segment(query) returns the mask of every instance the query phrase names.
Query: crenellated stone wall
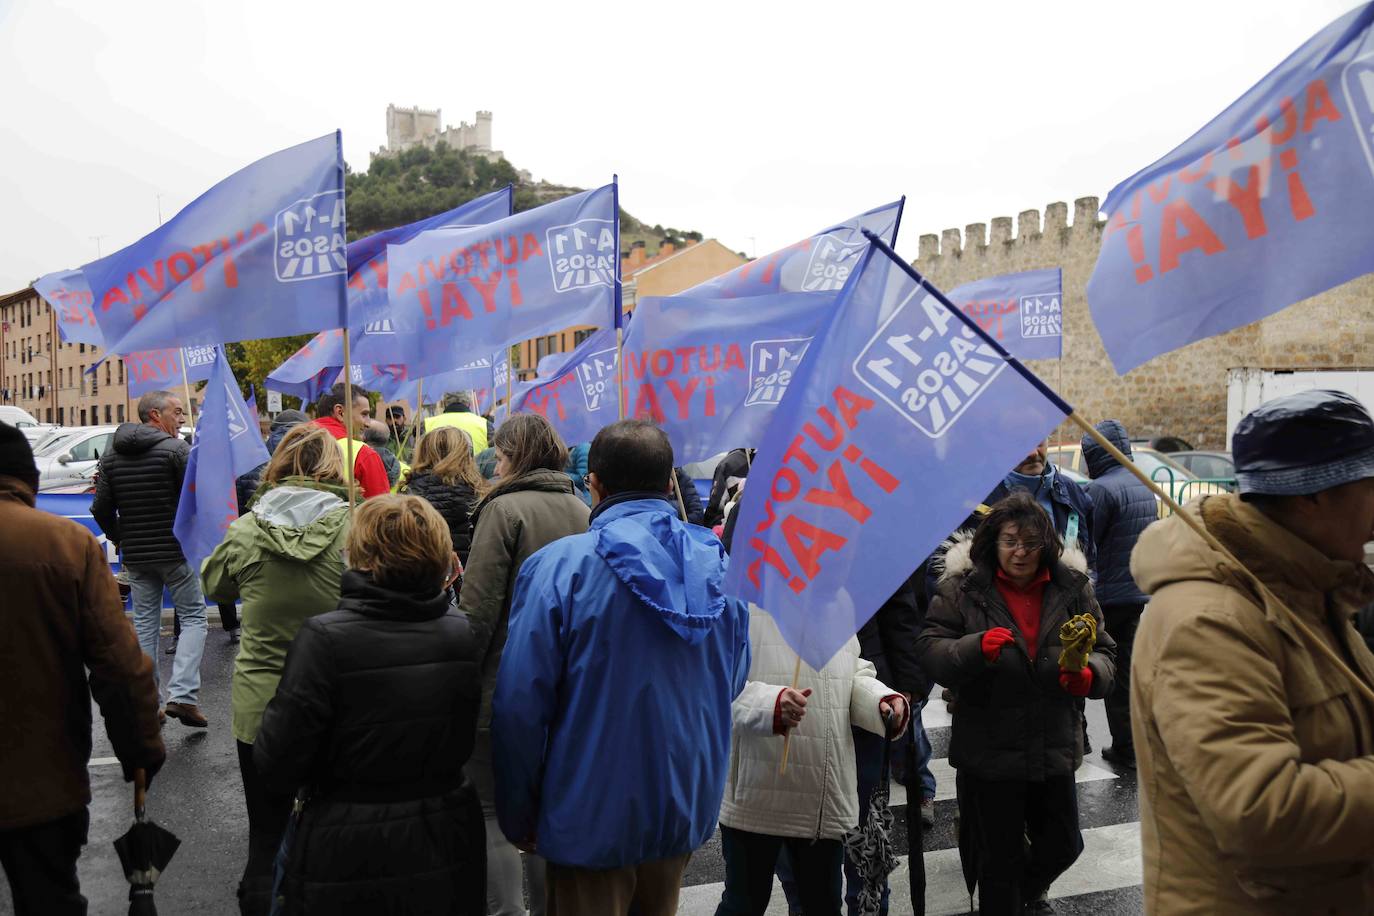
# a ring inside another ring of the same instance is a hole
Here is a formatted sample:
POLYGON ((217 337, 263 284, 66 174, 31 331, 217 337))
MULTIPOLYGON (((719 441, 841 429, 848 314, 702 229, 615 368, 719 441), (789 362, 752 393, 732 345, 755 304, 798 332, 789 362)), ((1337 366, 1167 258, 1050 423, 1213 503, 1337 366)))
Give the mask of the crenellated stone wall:
MULTIPOLYGON (((1062 361, 1031 361, 1026 364, 1092 422, 1112 417, 1122 421, 1132 436, 1178 435, 1200 448, 1225 448, 1227 370, 1240 367, 1275 369, 1374 368, 1374 274, 1366 276, 1299 303, 1267 319, 1162 356, 1120 377, 1114 372, 1089 313, 1084 289, 1096 262, 1105 224, 1099 217, 1098 197, 1076 199, 1071 224, 1065 202, 1050 203, 1043 211, 1023 210, 1014 221, 1008 216, 920 237, 916 268, 942 289, 1000 274, 1055 267, 1062 268, 1064 287, 1064 332, 1062 361)), ((1055 440, 1078 441, 1079 432, 1066 426, 1056 431, 1055 440)))

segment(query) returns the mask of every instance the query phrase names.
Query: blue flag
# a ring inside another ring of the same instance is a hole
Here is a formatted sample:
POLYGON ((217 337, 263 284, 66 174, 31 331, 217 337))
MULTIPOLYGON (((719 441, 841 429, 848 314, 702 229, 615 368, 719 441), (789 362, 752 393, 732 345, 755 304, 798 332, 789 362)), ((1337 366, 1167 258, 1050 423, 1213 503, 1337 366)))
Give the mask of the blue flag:
MULTIPOLYGON (((138 397, 150 391, 171 389, 187 383, 203 381, 208 378, 213 365, 215 349, 212 345, 129 352, 123 358, 127 372, 129 397, 138 397), (183 379, 183 363, 187 373, 183 379)), ((76 269, 49 274, 35 282, 34 288, 52 307, 59 334, 65 341, 103 347, 105 342, 91 307, 92 295, 82 270, 76 269)), ((85 374, 94 375, 111 354, 107 353, 87 369, 85 374)))
POLYGON ((1319 32, 1209 124, 1170 153, 1112 189, 1103 207, 1108 219, 1097 264, 1086 290, 1093 318, 1117 373, 1124 373, 1161 354, 1244 325, 1374 269, 1374 42, 1374 5, 1365 5, 1349 12, 1319 32))
POLYGON ((951 290, 947 296, 967 315, 1013 356, 1023 360, 1060 359, 1062 354, 1062 272, 1058 267, 996 276, 964 284, 951 290))
POLYGON ((795 374, 759 448, 741 501, 725 590, 766 609, 805 662, 818 671, 1022 457, 1071 411, 1025 378, 967 320, 926 292, 891 251, 874 243, 795 374))
POLYGON ((389 246, 388 288, 397 340, 402 346, 401 361, 417 376, 437 374, 516 342, 578 325, 609 326, 612 322, 618 261, 618 216, 613 185, 571 196, 478 228, 431 230, 402 245, 389 246))
POLYGON ((560 368, 549 377, 536 379, 532 385, 513 398, 513 411, 538 413, 547 418, 566 442, 572 444, 591 441, 601 428, 616 421, 618 417, 615 330, 608 328, 593 333, 569 354, 560 354, 563 360, 560 368))
POLYGON ((59 334, 65 341, 103 346, 104 338, 96 321, 91 290, 81 270, 75 269, 50 273, 33 282, 34 289, 51 305, 59 334))
POLYGON ((845 283, 868 246, 865 229, 894 244, 904 203, 901 199, 825 229, 808 238, 671 297, 645 297, 638 304, 623 341, 627 416, 654 420, 667 431, 679 463, 698 461, 735 447, 756 446, 817 330, 827 321, 845 283))
MULTIPOLYGON (((175 390, 186 384, 203 381, 210 378, 216 358, 217 346, 190 346, 160 350, 131 352, 123 357, 127 372, 129 397, 136 397, 153 390, 175 390)), ((87 372, 93 372, 99 367, 98 363, 87 372)))
POLYGON ((284 336, 343 326, 347 259, 341 140, 337 132, 270 155, 217 184, 148 236, 82 268, 92 292, 95 313, 108 348, 113 353, 284 336))
POLYGON ((347 245, 349 322, 354 334, 352 354, 358 363, 390 363, 396 359, 398 351, 387 293, 388 271, 387 246, 407 242, 425 231, 436 228, 483 225, 510 216, 513 212, 513 187, 507 187, 477 198, 449 211, 402 226, 384 230, 347 245))
POLYGON ((302 398, 305 403, 312 403, 335 382, 343 364, 342 329, 322 330, 268 375, 264 382, 267 388, 302 398))
POLYGON ((221 348, 219 348, 210 380, 206 388, 177 509, 173 531, 193 569, 199 569, 201 561, 220 543, 226 530, 237 516, 236 478, 266 462, 270 457, 260 435, 258 425, 249 413, 221 348))

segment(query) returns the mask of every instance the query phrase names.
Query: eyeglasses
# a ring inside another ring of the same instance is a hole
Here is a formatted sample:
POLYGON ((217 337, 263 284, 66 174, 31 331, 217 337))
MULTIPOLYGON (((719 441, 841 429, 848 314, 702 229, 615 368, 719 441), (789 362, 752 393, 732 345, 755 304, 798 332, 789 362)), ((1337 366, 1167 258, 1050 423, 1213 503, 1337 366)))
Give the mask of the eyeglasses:
POLYGON ((1025 540, 1027 541, 1004 537, 999 537, 997 541, 999 548, 1010 551, 1024 550, 1029 553, 1033 553, 1042 549, 1044 545, 1043 542, 1036 540, 1025 540))

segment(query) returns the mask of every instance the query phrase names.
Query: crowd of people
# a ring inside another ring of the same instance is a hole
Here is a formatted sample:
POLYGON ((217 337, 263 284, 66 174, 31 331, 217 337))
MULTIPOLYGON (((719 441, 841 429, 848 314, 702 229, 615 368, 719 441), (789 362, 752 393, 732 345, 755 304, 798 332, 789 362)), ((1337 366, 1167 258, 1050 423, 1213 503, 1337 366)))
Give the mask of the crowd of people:
POLYGON ((913 742, 912 816, 931 817, 936 788, 920 712, 937 684, 950 708, 959 823, 984 914, 1052 913, 1049 888, 1083 852, 1075 774, 1089 749, 1084 703, 1103 700, 1112 741, 1103 759, 1139 771, 1145 901, 1148 913, 1374 913, 1374 658, 1356 626, 1374 602, 1363 545, 1374 538, 1374 421, 1356 400, 1335 392, 1308 392, 1269 403, 1241 421, 1232 443, 1240 492, 1206 496, 1163 520, 1154 493, 1131 473, 1128 431, 1109 419, 1081 443, 1091 483, 1069 480, 1037 444, 931 558, 912 557, 912 575, 820 671, 798 662, 769 613, 723 593, 734 520, 754 452, 738 448, 721 460, 704 506, 664 434, 645 420, 617 421, 571 449, 542 415, 516 414, 495 428, 459 393, 421 427, 398 408, 373 421, 368 393, 338 385, 305 412, 280 412, 268 431, 269 462, 238 480, 239 515, 209 558, 193 570, 171 530, 187 462, 180 399, 166 391, 147 393, 102 460, 91 515, 119 550, 132 598, 128 615, 99 543, 81 526, 35 509, 38 474, 25 437, 0 424, 0 699, 0 856, 19 915, 85 913, 75 867, 89 822, 90 695, 99 707, 126 779, 153 779, 165 761, 162 727, 210 727, 198 695, 210 600, 237 641, 230 706, 249 833, 237 904, 243 914, 427 913, 664 916, 675 912, 686 862, 719 828, 725 879, 717 916, 762 915, 780 878, 792 913, 827 916, 871 906, 842 840, 865 819, 887 742, 913 742), (164 704, 157 663, 165 588, 179 628, 164 704))

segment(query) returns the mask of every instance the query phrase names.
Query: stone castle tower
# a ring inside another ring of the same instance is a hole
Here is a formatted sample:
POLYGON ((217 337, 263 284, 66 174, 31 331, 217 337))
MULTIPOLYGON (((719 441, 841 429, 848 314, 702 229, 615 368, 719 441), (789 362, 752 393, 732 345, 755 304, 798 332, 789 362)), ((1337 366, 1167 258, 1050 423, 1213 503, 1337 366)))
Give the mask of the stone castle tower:
POLYGON ((428 110, 415 107, 399 107, 393 104, 388 106, 386 114, 387 145, 373 155, 393 155, 411 147, 420 145, 432 148, 442 141, 452 148, 466 151, 492 159, 504 158, 502 153, 492 148, 492 113, 488 111, 477 111, 473 125, 462 121, 457 127, 444 126, 441 109, 428 110))
MULTIPOLYGON (((921 236, 915 267, 942 290, 994 275, 1053 267, 1062 267, 1064 288, 1063 360, 1027 361, 1027 365, 1089 420, 1120 419, 1133 437, 1178 435, 1200 448, 1226 448, 1227 370, 1238 368, 1289 370, 1374 368, 1374 275, 1365 276, 1297 304, 1263 320, 1159 357, 1123 376, 1116 376, 1091 318, 1084 290, 1097 259, 1105 225, 1099 218, 1098 197, 1076 199, 1072 225, 1065 202, 1050 203, 1043 214, 1031 209, 1018 214, 1014 235, 1012 217, 995 217, 989 226, 979 223, 921 236)), ((1055 440, 1077 442, 1080 433, 1067 425, 1056 431, 1055 440)))

